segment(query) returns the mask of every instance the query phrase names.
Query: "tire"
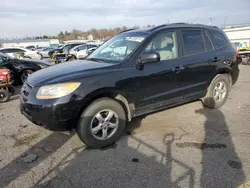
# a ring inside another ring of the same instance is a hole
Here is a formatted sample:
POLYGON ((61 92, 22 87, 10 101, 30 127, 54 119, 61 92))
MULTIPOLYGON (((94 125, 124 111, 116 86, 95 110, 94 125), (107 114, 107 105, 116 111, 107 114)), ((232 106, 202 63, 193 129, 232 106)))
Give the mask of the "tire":
POLYGON ((32 58, 28 56, 24 56, 24 59, 32 59, 32 58))
POLYGON ((28 76, 34 72, 33 70, 27 69, 29 70, 25 70, 21 72, 20 77, 22 85, 26 80, 27 80, 28 76))
POLYGON ((218 74, 212 81, 209 86, 207 92, 206 96, 202 99, 203 104, 208 107, 216 109, 221 107, 226 101, 227 100, 230 89, 230 75, 226 74, 218 74), (218 89, 221 87, 222 87, 222 89, 218 89))
POLYGON ((10 94, 13 95, 15 94, 15 88, 11 85, 9 85, 8 88, 10 94))
POLYGON ((0 103, 8 102, 10 99, 10 93, 8 91, 4 90, 0 90, 0 103))
POLYGON ((108 98, 100 98, 88 106, 82 114, 79 121, 77 126, 76 131, 79 137, 88 147, 95 148, 101 148, 112 144, 116 142, 120 138, 123 133, 126 123, 126 117, 125 112, 123 108, 119 103, 112 99, 108 98), (98 123, 107 118, 107 114, 106 111, 114 115, 109 117, 112 117, 109 122, 105 123, 98 123), (93 134, 93 128, 97 128, 101 126, 100 130, 93 134), (104 139, 101 138, 104 134, 105 129, 107 129, 107 137, 104 139), (110 127, 109 123, 113 125, 117 125, 115 129, 110 127), (98 119, 96 118, 97 114, 102 114, 98 119))
POLYGON ((75 58, 77 57, 73 56, 69 58, 65 61, 73 61, 77 59, 75 58))

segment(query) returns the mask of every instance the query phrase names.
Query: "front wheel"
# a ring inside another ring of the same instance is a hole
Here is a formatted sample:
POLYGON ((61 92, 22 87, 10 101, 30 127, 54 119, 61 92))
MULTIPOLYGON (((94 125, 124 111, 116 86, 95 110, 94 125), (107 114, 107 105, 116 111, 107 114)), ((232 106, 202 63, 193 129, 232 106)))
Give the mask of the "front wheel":
POLYGON ((23 71, 22 72, 20 76, 21 78, 21 82, 24 83, 27 79, 34 71, 32 70, 25 70, 23 71))
POLYGON ((75 56, 71 56, 67 58, 67 61, 73 61, 77 59, 75 56))
POLYGON ((226 101, 227 100, 230 89, 230 75, 226 74, 218 74, 213 80, 208 88, 206 96, 202 99, 204 105, 210 108, 218 108, 222 106, 226 101))
POLYGON ((120 138, 123 133, 125 127, 126 121, 126 117, 125 112, 122 106, 116 101, 109 98, 102 98, 97 100, 90 104, 82 114, 79 121, 77 128, 77 133, 80 139, 88 146, 94 148, 101 148, 107 146, 116 142, 120 138))
POLYGON ((8 91, 4 90, 0 90, 0 103, 8 102, 10 99, 10 93, 8 91))

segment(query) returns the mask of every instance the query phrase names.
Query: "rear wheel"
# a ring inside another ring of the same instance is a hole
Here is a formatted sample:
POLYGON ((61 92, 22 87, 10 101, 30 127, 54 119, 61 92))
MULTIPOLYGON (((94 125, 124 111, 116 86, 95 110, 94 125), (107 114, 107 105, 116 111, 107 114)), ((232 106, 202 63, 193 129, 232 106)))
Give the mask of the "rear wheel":
POLYGON ((10 93, 8 91, 4 90, 0 90, 0 103, 6 102, 10 100, 10 93))
POLYGON ((211 108, 218 108, 222 106, 226 101, 227 100, 230 89, 230 75, 226 74, 220 74, 216 76, 211 83, 207 91, 207 92, 206 96, 202 99, 204 105, 211 108))
POLYGON ((24 83, 27 79, 34 71, 32 70, 25 70, 23 71, 22 72, 20 76, 21 78, 21 82, 24 83))
POLYGON ((123 132, 125 127, 126 119, 125 112, 122 106, 116 101, 109 98, 102 98, 97 100, 90 104, 82 114, 77 127, 77 133, 81 140, 88 146, 94 148, 101 148, 109 145, 117 141, 121 136, 123 132))

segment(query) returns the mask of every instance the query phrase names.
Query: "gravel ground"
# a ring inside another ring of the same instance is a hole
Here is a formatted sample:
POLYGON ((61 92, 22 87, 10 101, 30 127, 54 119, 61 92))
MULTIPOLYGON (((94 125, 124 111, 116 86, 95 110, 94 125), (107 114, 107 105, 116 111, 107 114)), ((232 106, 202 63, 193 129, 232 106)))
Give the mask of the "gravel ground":
POLYGON ((200 101, 195 102, 135 119, 130 123, 124 136, 115 144, 107 148, 100 150, 89 149, 82 143, 74 132, 68 133, 61 133, 51 132, 32 124, 21 115, 18 108, 19 102, 18 96, 14 96, 11 101, 0 105, 0 187, 58 187, 62 188, 77 187, 125 187, 134 188, 176 187, 233 188, 243 184, 250 187, 250 149, 249 145, 250 141, 250 66, 241 66, 241 74, 239 80, 233 89, 226 104, 220 110, 212 110, 203 107, 200 101))

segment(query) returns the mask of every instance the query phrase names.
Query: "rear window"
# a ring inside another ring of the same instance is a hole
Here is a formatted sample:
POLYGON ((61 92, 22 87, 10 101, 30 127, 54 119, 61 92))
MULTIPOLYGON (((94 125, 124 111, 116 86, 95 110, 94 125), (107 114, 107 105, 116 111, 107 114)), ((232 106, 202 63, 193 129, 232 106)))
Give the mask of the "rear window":
POLYGON ((205 52, 205 46, 201 30, 183 30, 182 33, 183 42, 184 50, 184 55, 189 55, 201 53, 205 52))
POLYGON ((229 43, 228 42, 228 41, 224 34, 220 33, 222 32, 216 31, 209 31, 210 35, 211 35, 213 44, 214 44, 215 48, 219 48, 224 46, 229 43))

